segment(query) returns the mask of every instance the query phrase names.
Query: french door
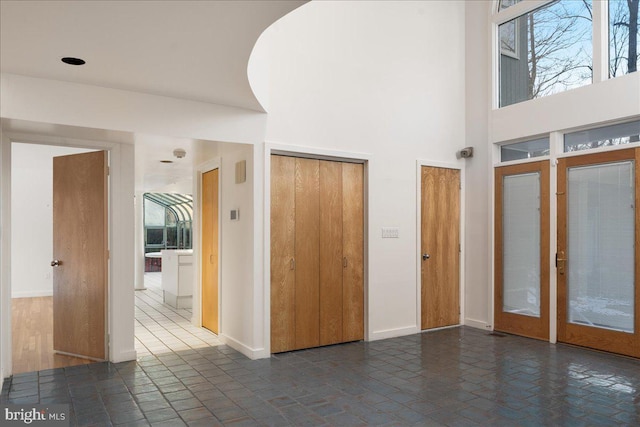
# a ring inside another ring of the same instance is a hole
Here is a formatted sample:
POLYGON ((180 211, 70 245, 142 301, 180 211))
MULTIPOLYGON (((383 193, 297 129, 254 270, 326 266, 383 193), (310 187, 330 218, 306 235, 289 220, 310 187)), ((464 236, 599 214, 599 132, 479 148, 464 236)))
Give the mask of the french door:
POLYGON ((494 326, 496 330, 534 338, 547 340, 549 336, 549 161, 543 161, 532 163, 499 167, 495 169, 495 275, 494 326))
POLYGON ((640 212, 637 208, 639 181, 636 171, 640 157, 639 149, 626 149, 614 151, 559 159, 558 170, 558 237, 556 258, 558 291, 558 341, 632 356, 640 358, 640 318, 637 313, 640 304, 638 248, 640 241, 638 226, 640 212))

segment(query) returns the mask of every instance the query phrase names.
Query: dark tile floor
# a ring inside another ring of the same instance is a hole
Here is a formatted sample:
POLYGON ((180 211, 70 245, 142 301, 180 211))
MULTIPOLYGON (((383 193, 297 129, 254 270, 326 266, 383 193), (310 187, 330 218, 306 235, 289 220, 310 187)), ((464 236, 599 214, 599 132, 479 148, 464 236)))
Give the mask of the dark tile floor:
POLYGON ((115 364, 103 363, 17 375, 6 381, 1 396, 1 403, 70 403, 72 425, 86 426, 91 425, 216 426, 353 425, 488 426, 581 426, 640 425, 640 361, 623 357, 512 336, 497 336, 475 329, 463 327, 368 343, 361 342, 282 354, 264 360, 252 361, 226 346, 144 357, 140 361, 115 364))

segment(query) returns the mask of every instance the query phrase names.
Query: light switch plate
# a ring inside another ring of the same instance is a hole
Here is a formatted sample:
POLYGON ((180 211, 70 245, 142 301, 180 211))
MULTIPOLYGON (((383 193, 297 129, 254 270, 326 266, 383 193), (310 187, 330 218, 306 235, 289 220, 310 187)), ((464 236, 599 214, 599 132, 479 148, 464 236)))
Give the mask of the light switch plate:
POLYGON ((383 227, 382 230, 382 238, 399 238, 399 228, 395 227, 383 227))

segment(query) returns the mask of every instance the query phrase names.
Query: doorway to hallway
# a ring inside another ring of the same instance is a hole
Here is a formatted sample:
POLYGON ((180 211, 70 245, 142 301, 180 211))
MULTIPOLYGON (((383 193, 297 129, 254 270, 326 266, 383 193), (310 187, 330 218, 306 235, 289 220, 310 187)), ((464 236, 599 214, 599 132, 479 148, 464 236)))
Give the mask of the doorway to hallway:
POLYGON ((175 308, 163 303, 162 284, 162 272, 146 272, 144 278, 145 290, 136 290, 135 297, 135 346, 138 358, 173 352, 184 351, 201 348, 221 345, 221 342, 216 335, 206 329, 195 326, 191 323, 192 308, 175 308))

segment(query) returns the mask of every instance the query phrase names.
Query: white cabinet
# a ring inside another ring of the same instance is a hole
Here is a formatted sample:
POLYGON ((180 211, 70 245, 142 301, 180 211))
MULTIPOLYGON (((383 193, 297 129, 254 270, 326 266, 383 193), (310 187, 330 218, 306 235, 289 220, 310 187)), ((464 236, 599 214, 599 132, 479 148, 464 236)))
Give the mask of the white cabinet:
POLYGON ((162 250, 162 285, 164 302, 176 308, 191 308, 192 302, 193 278, 193 250, 162 250))

